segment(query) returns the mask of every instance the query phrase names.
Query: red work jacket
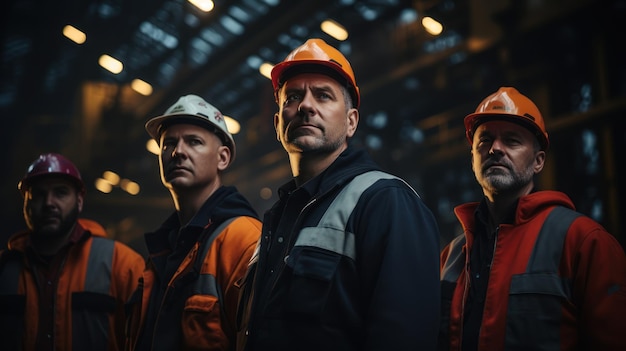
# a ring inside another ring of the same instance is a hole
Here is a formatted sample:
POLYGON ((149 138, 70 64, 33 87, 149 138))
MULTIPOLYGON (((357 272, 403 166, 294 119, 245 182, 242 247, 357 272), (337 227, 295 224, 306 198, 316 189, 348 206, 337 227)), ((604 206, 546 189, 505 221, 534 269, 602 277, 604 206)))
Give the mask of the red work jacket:
MULTIPOLYGON (((586 216, 580 216, 574 219, 555 253, 557 272, 528 272, 529 260, 534 251, 538 235, 549 213, 558 205, 574 210, 573 203, 565 194, 553 191, 541 191, 522 197, 519 201, 513 224, 501 224, 498 230, 487 290, 478 344, 478 350, 500 350, 513 349, 536 350, 626 350, 626 257, 620 244, 597 223, 586 216), (548 349, 545 342, 538 341, 546 334, 557 335, 556 346, 548 349), (546 319, 551 321, 546 327, 534 332, 527 332, 546 319), (556 313, 549 313, 541 306, 552 305, 556 302, 557 306, 556 313), (521 281, 534 282, 520 287, 521 281), (551 285, 563 287, 553 289, 551 285)), ((442 252, 442 285, 457 282, 450 291, 451 296, 442 296, 444 311, 440 349, 460 350, 462 342, 464 310, 469 284, 469 253, 475 238, 476 227, 475 212, 479 203, 470 203, 455 207, 455 212, 464 229, 465 243, 460 251, 462 267, 458 276, 454 277, 444 270, 456 254, 449 244, 442 252)))

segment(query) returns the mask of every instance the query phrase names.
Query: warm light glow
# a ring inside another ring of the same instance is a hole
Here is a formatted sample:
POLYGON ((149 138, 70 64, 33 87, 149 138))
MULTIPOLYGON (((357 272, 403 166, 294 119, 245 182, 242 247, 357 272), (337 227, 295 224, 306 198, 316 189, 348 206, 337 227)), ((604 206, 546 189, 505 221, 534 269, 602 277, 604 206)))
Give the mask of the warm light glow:
POLYGON ((94 184, 96 189, 103 193, 110 193, 112 190, 113 186, 106 180, 102 178, 99 178, 95 180, 95 184, 94 184))
POLYGON ((211 0, 188 0, 191 4, 195 6, 199 9, 204 12, 210 12, 214 7, 214 2, 211 0))
POLYGON ((234 135, 240 132, 241 127, 239 122, 233 118, 228 116, 224 116, 226 124, 226 126, 229 132, 234 135))
POLYGON ((120 186, 123 190, 132 195, 136 195, 140 192, 140 187, 137 183, 127 179, 122 179, 120 183, 120 186))
POLYGON ((146 149, 151 153, 158 156, 159 154, 160 156, 160 148, 158 144, 154 139, 151 139, 147 141, 146 145, 146 149))
POLYGON ((118 184, 120 181, 120 176, 114 172, 110 171, 104 171, 102 177, 103 178, 107 181, 112 185, 114 186, 118 184))
POLYGON ((326 33, 336 39, 342 41, 346 40, 348 37, 348 33, 346 29, 340 24, 332 20, 326 20, 320 24, 321 29, 326 33))
POLYGON ((264 76, 269 79, 271 79, 271 71, 273 68, 275 66, 269 63, 263 63, 259 68, 259 72, 264 76))
POLYGON ((435 36, 440 35, 443 30, 443 25, 431 17, 424 17, 422 20, 422 24, 428 33, 435 36))
POLYGON ((272 190, 268 187, 263 187, 260 191, 260 196, 262 199, 267 200, 271 198, 272 194, 272 190))
POLYGON ((122 62, 108 55, 105 54, 100 57, 98 63, 99 61, 100 66, 114 74, 118 74, 123 70, 123 66, 122 62))
POLYGON ((131 83, 131 88, 138 93, 145 96, 148 96, 152 94, 153 90, 152 86, 148 83, 140 79, 134 79, 131 83))
POLYGON ((86 34, 78 29, 70 25, 66 25, 63 29, 63 35, 74 42, 78 44, 83 44, 86 40, 86 34))

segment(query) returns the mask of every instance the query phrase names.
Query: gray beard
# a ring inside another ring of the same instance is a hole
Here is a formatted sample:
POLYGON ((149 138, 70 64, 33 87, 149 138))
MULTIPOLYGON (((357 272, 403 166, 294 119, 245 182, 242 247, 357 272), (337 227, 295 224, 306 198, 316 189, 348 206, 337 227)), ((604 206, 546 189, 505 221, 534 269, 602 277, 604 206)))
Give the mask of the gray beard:
POLYGON ((522 173, 509 173, 505 174, 501 173, 497 174, 483 175, 481 186, 487 190, 494 194, 498 194, 515 193, 532 182, 534 174, 530 167, 522 173))

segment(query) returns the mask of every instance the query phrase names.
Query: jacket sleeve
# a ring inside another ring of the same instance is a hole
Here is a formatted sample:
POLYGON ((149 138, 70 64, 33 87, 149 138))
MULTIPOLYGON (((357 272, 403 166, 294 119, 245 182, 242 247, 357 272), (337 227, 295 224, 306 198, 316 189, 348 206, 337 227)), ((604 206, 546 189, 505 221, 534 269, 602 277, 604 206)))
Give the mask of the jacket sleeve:
POLYGON ((612 350, 626 350, 626 340, 624 333, 626 326, 624 319, 626 312, 626 257, 623 249, 617 240, 600 226, 587 217, 581 217, 571 226, 569 236, 573 234, 578 239, 574 244, 566 245, 564 252, 564 257, 567 267, 573 271, 568 276, 573 276, 573 298, 575 305, 579 308, 580 324, 579 329, 582 333, 579 338, 585 349, 612 350))
POLYGON ((261 222, 255 218, 249 217, 240 217, 229 226, 221 237, 221 245, 219 257, 220 262, 218 266, 218 280, 224 294, 222 305, 226 320, 227 325, 223 328, 227 334, 230 340, 234 340, 236 332, 236 321, 238 301, 240 292, 240 288, 239 281, 243 278, 247 271, 249 262, 255 250, 261 231, 261 222))
POLYGON ((433 215, 420 198, 410 189, 399 180, 384 181, 387 186, 376 186, 366 192, 360 202, 364 203, 365 208, 363 213, 358 214, 357 236, 363 238, 362 248, 357 245, 360 269, 363 274, 364 288, 369 308, 367 312, 365 343, 367 350, 384 350, 413 349, 434 350, 437 343, 440 313, 439 249, 439 230, 433 215))

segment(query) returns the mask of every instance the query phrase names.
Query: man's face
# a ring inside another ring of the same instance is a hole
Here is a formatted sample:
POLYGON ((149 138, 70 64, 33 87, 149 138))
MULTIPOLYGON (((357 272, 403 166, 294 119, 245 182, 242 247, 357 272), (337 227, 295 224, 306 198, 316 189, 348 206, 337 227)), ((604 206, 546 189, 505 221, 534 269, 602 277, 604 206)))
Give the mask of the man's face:
POLYGON ((23 211, 26 223, 36 239, 44 240, 57 238, 66 236, 76 223, 77 219, 83 208, 83 196, 77 189, 73 182, 62 176, 54 176, 43 176, 39 179, 33 181, 25 193, 23 211))
POLYGON ((527 193, 531 191, 533 186, 533 176, 542 170, 545 159, 545 152, 540 150, 533 134, 526 128, 514 123, 496 120, 483 123, 476 130, 473 137, 472 154, 472 165, 475 176, 487 196, 507 193, 516 194, 521 191, 527 193))
POLYGON ((305 73, 290 78, 281 89, 279 96, 279 112, 275 115, 274 123, 278 139, 288 153, 333 153, 346 148, 348 139, 354 135, 358 122, 358 110, 348 107, 342 86, 335 80, 325 75, 305 73))
POLYGON ((161 136, 161 153, 159 159, 161 178, 164 185, 169 189, 180 190, 186 188, 203 188, 218 181, 218 172, 227 168, 230 157, 230 151, 214 133, 202 127, 190 124, 173 124, 166 129, 161 136))

